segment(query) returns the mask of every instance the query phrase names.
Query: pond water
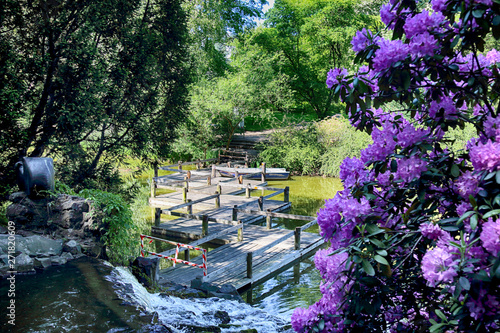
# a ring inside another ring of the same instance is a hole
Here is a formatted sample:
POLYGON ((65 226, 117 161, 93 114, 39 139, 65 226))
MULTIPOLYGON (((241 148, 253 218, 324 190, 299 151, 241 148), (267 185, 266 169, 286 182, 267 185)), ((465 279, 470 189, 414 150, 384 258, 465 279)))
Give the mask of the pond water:
MULTIPOLYGON (((245 292, 242 296, 249 304, 289 319, 295 308, 308 306, 319 300, 321 296, 319 285, 321 278, 314 265, 313 257, 309 257, 296 265, 245 292)), ((290 214, 315 216, 316 212, 324 205, 325 199, 333 197, 337 191, 342 190, 342 185, 339 179, 331 178, 300 176, 295 176, 285 181, 269 181, 267 186, 283 188, 288 185, 290 189, 290 200, 292 204, 290 214)), ((308 222, 303 221, 284 219, 273 219, 273 228, 284 228, 292 230, 308 222)), ((310 232, 318 232, 318 226, 306 230, 310 232)), ((276 200, 282 200, 282 196, 276 196, 276 200)))
MULTIPOLYGON (((227 301, 201 300, 189 301, 147 293, 132 276, 122 269, 115 269, 89 258, 71 262, 63 266, 49 268, 34 275, 16 275, 16 326, 12 327, 7 322, 6 310, 9 303, 8 293, 10 285, 6 279, 0 280, 0 304, 2 319, 0 326, 0 332, 135 332, 151 321, 151 317, 142 315, 136 308, 139 303, 140 308, 156 312, 161 322, 168 327, 174 319, 178 324, 181 319, 173 316, 175 311, 192 314, 191 321, 200 321, 200 326, 217 324, 207 313, 222 310, 228 312, 241 328, 257 328, 259 332, 282 332, 295 308, 308 306, 320 299, 319 284, 321 280, 311 257, 305 260, 246 292, 242 295, 249 305, 244 307, 227 301), (128 305, 123 304, 124 299, 128 301, 128 305)), ((269 182, 270 187, 290 187, 291 214, 302 215, 313 215, 323 206, 325 198, 331 198, 342 187, 338 179, 315 177, 294 177, 290 180, 269 182)), ((307 222, 282 219, 273 219, 273 227, 291 229, 307 222)), ((319 232, 316 227, 307 231, 319 232)), ((171 329, 173 333, 183 330, 171 329)), ((224 332, 234 332, 227 328, 224 332)))

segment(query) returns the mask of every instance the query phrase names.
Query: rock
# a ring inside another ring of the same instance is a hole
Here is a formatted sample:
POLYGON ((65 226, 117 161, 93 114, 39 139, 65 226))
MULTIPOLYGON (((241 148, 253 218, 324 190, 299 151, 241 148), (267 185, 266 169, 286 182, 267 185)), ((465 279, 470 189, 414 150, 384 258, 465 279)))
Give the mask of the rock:
POLYGON ((25 272, 29 272, 33 271, 34 265, 34 261, 29 255, 22 253, 24 254, 21 254, 15 258, 15 269, 16 271, 21 273, 25 272))
POLYGON ((64 194, 57 196, 56 202, 52 210, 53 214, 54 214, 52 218, 54 224, 66 229, 72 228, 81 229, 88 218, 85 213, 89 212, 90 208, 89 204, 86 199, 81 198, 76 196, 71 196, 64 194))
POLYGON ((202 327, 191 325, 185 325, 181 324, 180 326, 179 324, 179 328, 184 329, 188 332, 193 333, 207 333, 211 332, 215 333, 219 333, 221 332, 221 328, 214 326, 210 326, 202 327))
POLYGON ((223 299, 237 301, 241 303, 244 303, 244 301, 240 295, 235 295, 223 293, 213 292, 209 292, 208 295, 210 297, 215 297, 223 299))
POLYGON ((66 242, 63 247, 63 251, 66 252, 70 253, 74 255, 81 253, 81 246, 75 240, 71 240, 67 242, 66 242))
POLYGON ((26 245, 30 253, 38 255, 38 254, 47 253, 51 255, 55 255, 59 256, 62 252, 62 248, 63 242, 62 240, 54 240, 41 236, 37 235, 33 235, 25 238, 26 245))
POLYGON ((34 261, 34 267, 40 269, 44 269, 51 266, 52 264, 51 258, 35 258, 34 261))
POLYGON ((180 290, 177 294, 177 296, 185 298, 205 298, 206 296, 204 292, 200 290, 192 288, 186 288, 182 290, 180 290))
POLYGON ((228 313, 225 311, 221 311, 219 310, 214 313, 214 317, 220 320, 221 324, 228 324, 231 320, 228 313))
POLYGON ((159 257, 137 257, 132 264, 132 272, 139 282, 147 287, 151 287, 156 285, 158 281, 159 271, 159 257))
POLYGON ((8 256, 7 254, 4 254, 0 255, 0 265, 8 265, 8 256))
POLYGON ((51 256, 50 259, 52 263, 52 265, 62 265, 66 264, 67 260, 68 259, 58 256, 51 256))
POLYGON ((29 250, 28 250, 25 242, 23 237, 19 235, 14 235, 16 236, 5 234, 0 234, 0 247, 3 253, 7 254, 10 252, 8 248, 12 246, 12 243, 15 243, 15 254, 13 255, 17 256, 23 253, 29 254, 29 250))
POLYGON ((15 192, 11 194, 10 193, 9 200, 13 203, 20 203, 27 198, 27 195, 23 192, 15 192))
POLYGON ((163 325, 157 324, 154 325, 152 324, 148 325, 146 325, 140 329, 139 329, 138 333, 172 333, 173 331, 169 328, 163 325))
POLYGON ((65 258, 67 261, 72 260, 74 259, 74 255, 73 257, 72 253, 68 252, 65 252, 61 254, 61 258, 65 258))
POLYGON ((225 284, 221 286, 220 287, 217 291, 217 292, 222 293, 234 295, 239 295, 239 294, 236 288, 232 285, 228 284, 225 284))
POLYGON ((0 226, 0 234, 6 234, 8 233, 8 229, 3 226, 0 226))
POLYGON ((27 225, 30 227, 36 227, 47 226, 48 218, 53 201, 53 198, 31 199, 23 192, 18 192, 11 194, 10 198, 13 203, 6 208, 6 215, 10 221, 14 221, 16 224, 27 225))

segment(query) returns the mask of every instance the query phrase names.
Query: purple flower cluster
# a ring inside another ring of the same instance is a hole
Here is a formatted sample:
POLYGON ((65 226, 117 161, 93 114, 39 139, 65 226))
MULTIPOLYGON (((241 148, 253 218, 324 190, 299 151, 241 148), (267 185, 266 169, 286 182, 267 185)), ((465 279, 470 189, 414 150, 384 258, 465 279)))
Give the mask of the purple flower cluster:
POLYGON ((500 143, 489 140, 484 144, 480 142, 470 147, 469 152, 471 162, 475 170, 480 170, 495 171, 500 169, 500 143))
POLYGON ((483 224, 483 230, 480 236, 484 248, 490 253, 494 256, 498 256, 500 252, 500 218, 494 221, 490 218, 487 222, 483 224))
MULTIPOLYGON (((317 253, 315 263, 324 281, 319 287, 324 297, 307 309, 297 309, 292 316, 292 327, 298 332, 318 331, 335 332, 369 328, 391 332, 414 331, 436 323, 434 330, 490 332, 500 331, 500 289, 492 268, 500 252, 500 219, 482 218, 494 214, 499 209, 497 176, 488 172, 500 171, 500 118, 496 109, 500 95, 496 89, 499 74, 500 52, 493 50, 484 54, 473 51, 464 52, 464 45, 475 45, 474 33, 481 43, 497 16, 491 0, 431 0, 432 11, 419 10, 415 2, 392 0, 381 8, 381 20, 395 33, 392 40, 377 37, 369 30, 358 31, 351 42, 354 52, 362 52, 368 63, 352 76, 365 83, 370 89, 360 85, 341 90, 348 112, 352 124, 370 131, 373 143, 361 151, 360 158, 345 158, 340 167, 340 177, 345 187, 317 213, 321 235, 330 242, 330 247, 317 253), (464 152, 449 151, 445 147, 447 130, 466 122, 474 123, 479 135, 468 143, 464 152), (405 111, 393 111, 369 108, 369 101, 376 105, 395 101, 401 103, 405 111), (463 305, 458 315, 448 307, 458 302, 463 305), (441 315, 436 316, 438 308, 449 320, 444 322, 441 315), (471 13, 462 21, 464 8, 471 13), (459 45, 449 44, 459 35, 459 45), (412 80, 408 88, 408 73, 412 80), (411 113, 413 119, 403 117, 411 113)), ((346 86, 347 69, 331 69, 327 76, 328 89, 346 86)))
POLYGON ((375 57, 373 59, 373 67, 375 71, 381 72, 391 67, 396 62, 404 60, 409 54, 410 49, 408 45, 403 43, 401 40, 387 40, 382 38, 377 42, 380 47, 375 53, 375 57))
POLYGON ((347 69, 343 68, 339 69, 335 68, 337 69, 333 69, 328 72, 327 77, 326 83, 328 88, 330 89, 335 85, 339 84, 341 82, 344 77, 348 75, 348 73, 347 69))

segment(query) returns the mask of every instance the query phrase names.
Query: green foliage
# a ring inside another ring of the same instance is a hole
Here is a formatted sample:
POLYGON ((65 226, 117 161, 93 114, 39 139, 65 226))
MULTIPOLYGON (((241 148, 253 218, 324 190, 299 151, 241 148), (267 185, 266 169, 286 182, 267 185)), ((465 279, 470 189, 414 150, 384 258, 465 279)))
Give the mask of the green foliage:
POLYGON ((320 157, 324 151, 324 148, 318 139, 318 132, 313 124, 292 126, 277 130, 271 134, 268 143, 263 144, 264 150, 260 153, 259 158, 263 161, 270 167, 283 167, 295 172, 302 174, 313 174, 317 173, 320 167, 320 157))
POLYGON ((379 21, 366 11, 364 6, 353 0, 304 1, 288 0, 276 0, 273 7, 266 14, 265 28, 255 30, 250 41, 263 49, 269 57, 280 57, 281 61, 275 63, 275 71, 286 75, 289 79, 288 83, 294 95, 295 107, 297 111, 315 113, 319 119, 329 115, 340 113, 341 107, 337 103, 332 103, 331 92, 325 89, 325 75, 330 68, 340 66, 351 67, 351 60, 350 41, 357 30, 367 26, 376 25, 379 21))
POLYGON ((317 127, 320 135, 320 139, 326 149, 325 153, 320 157, 321 165, 320 172, 324 175, 338 177, 340 170, 340 165, 345 158, 350 157, 360 157, 360 151, 372 143, 371 137, 367 134, 357 130, 351 126, 348 120, 340 117, 331 117, 317 123, 317 127))
POLYGON ((186 18, 178 0, 103 0, 59 2, 6 1, 0 10, 0 25, 3 29, 0 41, 0 98, 2 105, 2 116, 0 120, 0 143, 2 147, 0 181, 3 188, 1 195, 5 195, 14 184, 13 164, 22 156, 52 156, 63 180, 71 186, 97 187, 116 180, 116 174, 111 170, 115 162, 126 152, 149 160, 165 157, 176 126, 186 109, 187 86, 191 76, 187 65, 186 18))
POLYGON ((101 235, 101 239, 107 247, 107 254, 110 260, 115 263, 127 264, 130 257, 138 255, 139 245, 139 226, 135 224, 132 218, 132 211, 122 197, 111 193, 93 189, 84 189, 77 194, 90 201, 93 209, 91 214, 94 220, 94 226, 98 228, 101 235))

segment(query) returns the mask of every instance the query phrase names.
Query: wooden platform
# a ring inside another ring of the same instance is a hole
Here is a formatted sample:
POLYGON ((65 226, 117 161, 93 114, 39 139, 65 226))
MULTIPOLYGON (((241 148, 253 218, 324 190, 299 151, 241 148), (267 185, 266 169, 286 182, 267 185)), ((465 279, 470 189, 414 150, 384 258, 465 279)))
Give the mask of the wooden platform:
MULTIPOLYGON (((317 234, 302 231, 315 224, 316 220, 311 217, 276 213, 286 211, 292 205, 288 200, 288 190, 268 188, 266 182, 244 180, 242 185, 237 179, 231 179, 216 177, 208 180, 211 184, 207 185, 207 178, 213 174, 208 169, 190 173, 191 179, 186 179, 185 171, 170 175, 156 178, 152 190, 150 205, 157 208, 157 219, 152 231, 153 236, 197 246, 203 244, 220 245, 207 253, 207 261, 208 274, 205 278, 201 269, 181 264, 160 271, 159 284, 169 281, 189 285, 192 280, 199 278, 216 285, 230 284, 240 289, 268 278, 285 267, 313 253, 324 244, 324 240, 317 234), (271 217, 276 215, 308 221, 314 220, 295 230, 275 229, 270 228, 271 217), (172 220, 160 219, 159 212, 180 217, 172 220), (162 186, 174 192, 158 195, 154 195, 162 186), (275 200, 275 194, 285 193, 284 200, 275 200), (267 227, 253 224, 267 220, 267 227), (250 189, 255 193, 259 196, 249 196, 250 189)), ((174 256, 175 249, 159 253, 165 256, 174 256)), ((201 264, 203 259, 199 256, 190 261, 196 264, 201 264)))

